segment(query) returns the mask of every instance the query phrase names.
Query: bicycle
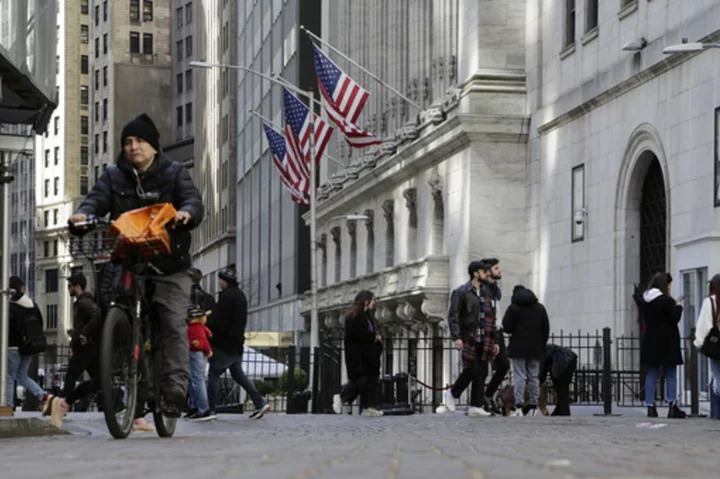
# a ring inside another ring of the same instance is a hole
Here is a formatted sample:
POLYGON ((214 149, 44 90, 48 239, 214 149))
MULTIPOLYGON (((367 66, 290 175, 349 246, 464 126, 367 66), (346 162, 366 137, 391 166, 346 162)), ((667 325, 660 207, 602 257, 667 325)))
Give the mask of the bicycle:
MULTIPOLYGON (((93 262, 100 258, 112 258, 120 261, 122 266, 122 279, 119 292, 114 295, 104 319, 100 348, 100 380, 105 421, 112 436, 117 439, 124 439, 130 434, 136 414, 146 401, 153 415, 156 431, 160 437, 172 437, 176 429, 177 417, 165 415, 162 409, 160 388, 161 352, 159 321, 155 320, 156 312, 151 302, 152 290, 149 280, 149 262, 146 249, 152 244, 152 236, 133 237, 120 236, 113 238, 77 238, 74 249, 71 239, 70 254, 81 254, 93 262), (121 392, 123 401, 117 401, 121 392), (149 369, 148 360, 152 363, 149 369)), ((113 222, 101 218, 89 217, 86 221, 75 223, 74 228, 86 228, 85 233, 103 225, 111 226, 113 222)), ((93 272, 98 286, 97 271, 93 272)))

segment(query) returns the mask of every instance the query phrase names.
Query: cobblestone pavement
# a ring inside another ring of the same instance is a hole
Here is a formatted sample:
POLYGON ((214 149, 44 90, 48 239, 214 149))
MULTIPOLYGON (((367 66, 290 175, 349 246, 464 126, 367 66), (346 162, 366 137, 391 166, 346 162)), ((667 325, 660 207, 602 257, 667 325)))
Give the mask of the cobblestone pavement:
POLYGON ((224 477, 305 478, 533 478, 717 478, 720 465, 720 422, 707 419, 670 420, 661 418, 652 420, 649 424, 665 426, 647 428, 648 420, 641 417, 593 417, 471 418, 458 414, 371 418, 352 416, 271 414, 258 422, 239 415, 221 415, 217 421, 205 423, 179 423, 175 439, 161 439, 153 435, 134 435, 123 441, 112 440, 106 433, 102 416, 95 413, 70 415, 65 426, 74 436, 0 440, 0 477, 7 479, 34 478, 220 478, 224 477))

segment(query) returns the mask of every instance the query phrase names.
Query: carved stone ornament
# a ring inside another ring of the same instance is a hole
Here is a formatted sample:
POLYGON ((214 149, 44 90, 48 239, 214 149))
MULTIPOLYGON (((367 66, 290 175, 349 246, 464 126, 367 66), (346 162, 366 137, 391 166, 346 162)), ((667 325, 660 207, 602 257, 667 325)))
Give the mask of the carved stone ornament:
POLYGON ((356 234, 357 225, 357 221, 353 220, 348 220, 346 223, 347 228, 349 236, 355 236, 356 234))
POLYGON ((406 207, 413 212, 416 208, 417 198, 417 189, 414 187, 406 189, 403 193, 403 195, 406 201, 406 207))
POLYGON ((317 244, 317 248, 323 251, 326 251, 327 245, 327 234, 323 233, 321 234, 320 234, 316 244, 317 244))
POLYGON ((335 227, 330 230, 330 231, 333 241, 337 247, 341 240, 341 232, 340 227, 335 227))
POLYGON ((382 208, 384 213, 384 217, 387 222, 392 222, 394 219, 394 200, 390 199, 383 201, 382 208))
POLYGON ((443 188, 443 178, 435 171, 432 175, 428 181, 429 186, 431 187, 432 195, 435 200, 442 200, 443 188))
POLYGON ((365 222, 366 224, 367 230, 372 230, 374 226, 374 211, 369 209, 366 209, 363 214, 368 218, 365 222))
POLYGON ((451 54, 448 63, 448 76, 450 80, 454 80, 456 76, 456 73, 457 59, 455 54, 451 54))

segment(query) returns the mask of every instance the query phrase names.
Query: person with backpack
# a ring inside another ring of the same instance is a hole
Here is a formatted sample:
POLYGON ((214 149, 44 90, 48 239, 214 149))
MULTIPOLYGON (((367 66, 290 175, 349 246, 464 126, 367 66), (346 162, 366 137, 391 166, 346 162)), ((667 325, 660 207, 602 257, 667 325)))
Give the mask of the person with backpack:
POLYGON ((42 315, 38 307, 25 292, 25 283, 18 277, 13 275, 10 279, 10 288, 11 292, 9 317, 10 321, 8 360, 7 370, 8 384, 8 389, 7 405, 14 405, 16 383, 23 386, 30 393, 43 403, 50 397, 28 374, 29 367, 33 356, 46 350, 47 342, 43 332, 43 320, 42 315))
POLYGON ((714 406, 718 404, 718 396, 720 396, 720 329, 718 328, 720 315, 718 306, 720 303, 720 274, 715 274, 709 282, 709 294, 703 301, 700 313, 697 319, 694 345, 708 358, 711 376, 710 389, 710 397, 712 413, 710 417, 720 418, 720 411, 716 411, 714 406))

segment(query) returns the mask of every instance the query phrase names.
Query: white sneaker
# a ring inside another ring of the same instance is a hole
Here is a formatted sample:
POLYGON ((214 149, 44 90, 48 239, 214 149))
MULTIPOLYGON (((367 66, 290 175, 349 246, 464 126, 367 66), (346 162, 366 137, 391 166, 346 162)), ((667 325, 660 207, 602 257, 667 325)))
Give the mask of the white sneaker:
POLYGON ((445 394, 445 405, 448 412, 453 413, 456 411, 456 399, 452 394, 452 390, 448 389, 445 394))
POLYGON ((468 416, 475 417, 488 417, 492 416, 492 413, 488 412, 488 411, 481 407, 476 407, 470 406, 467 411, 468 416))
POLYGON ((339 394, 335 394, 333 397, 333 410, 335 414, 341 414, 342 412, 342 401, 339 394))
POLYGON ((511 412, 510 416, 513 417, 523 417, 523 414, 522 409, 518 408, 517 408, 511 412))
POLYGON ((367 417, 380 417, 384 415, 382 411, 380 411, 375 408, 367 408, 362 411, 361 415, 367 417))

